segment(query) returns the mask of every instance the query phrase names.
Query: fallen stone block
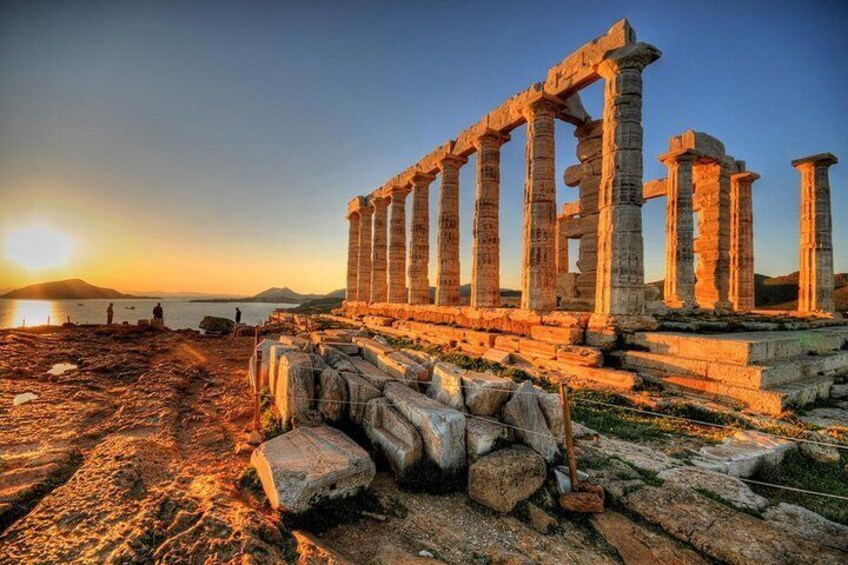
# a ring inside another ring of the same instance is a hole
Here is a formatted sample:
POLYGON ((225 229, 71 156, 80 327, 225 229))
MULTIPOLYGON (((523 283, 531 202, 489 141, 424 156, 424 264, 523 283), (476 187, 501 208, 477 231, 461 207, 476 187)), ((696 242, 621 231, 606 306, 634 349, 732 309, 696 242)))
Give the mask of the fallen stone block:
POLYGON ((469 464, 473 463, 482 457, 492 452, 497 447, 502 446, 509 441, 509 429, 501 423, 495 420, 488 420, 468 417, 465 422, 466 438, 466 451, 469 464))
POLYGON ((683 466, 683 462, 677 459, 672 458, 660 452, 648 447, 616 439, 601 436, 594 442, 593 446, 608 456, 615 457, 627 463, 640 471, 656 474, 675 467, 683 466))
POLYGON ((310 341, 301 337, 295 336, 281 335, 277 340, 282 344, 291 346, 301 350, 304 350, 310 343, 310 341))
POLYGON ((355 357, 350 358, 352 364, 361 377, 365 379, 376 388, 382 391, 389 382, 395 382, 395 379, 390 375, 369 362, 355 357))
POLYGON ((407 356, 399 352, 392 352, 377 357, 377 367, 389 374, 396 379, 403 382, 409 386, 417 388, 419 382, 430 380, 428 370, 415 362, 407 356))
POLYGON ((437 357, 433 356, 421 351, 410 349, 402 349, 401 352, 412 360, 428 370, 428 372, 432 372, 434 365, 439 361, 437 357))
POLYGON ((554 462, 560 454, 555 437, 548 427, 537 398, 538 396, 530 381, 524 381, 513 393, 511 398, 505 405, 503 411, 504 421, 515 428, 515 434, 524 444, 530 447, 542 456, 548 462, 554 462))
POLYGON ((508 448, 499 450, 483 457, 471 465, 468 472, 468 494, 471 499, 493 510, 504 513, 511 512, 519 502, 527 499, 544 484, 546 469, 545 463, 541 456, 524 446, 513 446, 508 448))
POLYGON ((424 453, 421 437, 415 427, 404 418, 393 406, 389 399, 382 397, 370 400, 367 404, 363 423, 363 427, 372 444, 383 454, 396 475, 403 477, 422 460, 424 453))
POLYGON ((620 513, 614 512, 607 512, 591 517, 591 523, 594 529, 611 545, 617 550, 624 563, 628 565, 646 564, 707 565, 707 561, 694 551, 682 547, 668 538, 632 521, 620 513))
POLYGON ((530 336, 534 340, 544 341, 557 344, 569 345, 583 343, 584 331, 581 327, 561 327, 543 326, 539 325, 531 328, 530 336))
MULTIPOLYGON (((565 433, 562 406, 559 395, 555 393, 547 393, 539 390, 537 399, 541 410, 543 414, 548 427, 559 445, 565 445, 565 433)), ((575 427, 573 422, 571 428, 575 427)), ((574 429, 572 429, 572 433, 574 434, 574 429)))
POLYGON ((360 375, 354 373, 342 372, 341 375, 344 379, 347 385, 349 402, 348 409, 348 415, 351 421, 361 425, 365 414, 365 409, 367 402, 382 395, 380 390, 371 385, 367 380, 360 375))
POLYGON ((600 350, 589 346, 573 345, 562 345, 557 348, 556 353, 556 359, 562 361, 576 365, 580 365, 590 367, 601 367, 603 364, 603 355, 600 350))
POLYGON ((276 395, 277 380, 279 365, 279 359, 285 351, 299 351, 299 349, 293 346, 282 344, 277 344, 271 346, 268 350, 267 355, 268 367, 267 372, 267 376, 263 376, 263 383, 268 386, 270 395, 276 395))
POLYGON ((665 482, 664 486, 691 489, 703 494, 718 498, 735 508, 748 511, 759 512, 765 509, 769 504, 769 500, 755 493, 743 482, 737 478, 723 473, 719 473, 696 467, 679 467, 660 472, 657 477, 665 482))
POLYGON ((378 357, 381 355, 386 355, 396 350, 388 345, 379 342, 373 339, 361 337, 353 337, 353 343, 359 346, 363 358, 374 365, 378 365, 378 357))
POLYGON ((251 458, 251 463, 256 469, 264 490, 273 508, 293 513, 301 513, 310 509, 317 503, 324 500, 333 500, 354 495, 368 488, 377 470, 366 451, 340 431, 330 427, 324 427, 299 428, 265 442, 256 449, 251 458))
POLYGON ((291 350, 283 352, 279 359, 275 397, 276 405, 281 417, 284 427, 290 427, 294 418, 306 419, 308 412, 312 410, 315 396, 315 377, 311 361, 307 353, 291 350))
POLYGON ((501 350, 496 348, 489 348, 482 356, 482 358, 488 361, 501 364, 506 365, 510 363, 510 352, 501 350))
POLYGON ((347 384, 343 377, 334 369, 328 367, 322 371, 319 377, 318 411, 326 422, 337 423, 342 421, 347 412, 347 407, 348 395, 347 384))
POLYGON ((352 360, 350 356, 338 349, 332 346, 323 344, 319 346, 319 352, 323 359, 332 367, 338 371, 357 372, 352 363, 352 360))
POLYGON ((781 502, 777 506, 773 506, 765 510, 762 517, 768 522, 792 531, 805 538, 813 541, 824 546, 848 552, 848 526, 831 521, 812 511, 799 506, 781 502))
POLYGON ((492 416, 499 415, 505 402, 509 399, 511 392, 517 388, 517 384, 508 379, 495 376, 490 373, 471 371, 465 371, 462 375, 462 385, 464 389, 464 397, 465 405, 470 413, 479 416, 492 416))
POLYGON ((304 531, 294 529, 291 533, 297 544, 298 564, 303 565, 354 565, 354 563, 348 560, 329 547, 318 538, 304 531))
POLYGON ((316 344, 319 348, 322 346, 331 347, 338 350, 347 355, 359 355, 360 349, 358 345, 351 343, 335 341, 323 340, 316 344))
POLYGON ((466 459, 465 432, 465 417, 461 412, 447 407, 419 393, 400 383, 391 383, 385 386, 385 396, 390 399, 396 408, 418 431, 422 438, 426 455, 445 473, 457 473, 465 467, 466 459))
POLYGON ((459 367, 451 363, 439 362, 434 366, 432 374, 431 382, 427 390, 426 395, 434 400, 449 407, 463 412, 465 409, 462 385, 462 377, 465 371, 459 367))
POLYGON ((761 464, 779 465, 788 451, 796 448, 796 443, 754 431, 748 430, 738 432, 723 439, 722 443, 715 445, 708 445, 701 448, 699 453, 704 457, 717 461, 725 466, 729 475, 745 478, 751 477, 761 464))

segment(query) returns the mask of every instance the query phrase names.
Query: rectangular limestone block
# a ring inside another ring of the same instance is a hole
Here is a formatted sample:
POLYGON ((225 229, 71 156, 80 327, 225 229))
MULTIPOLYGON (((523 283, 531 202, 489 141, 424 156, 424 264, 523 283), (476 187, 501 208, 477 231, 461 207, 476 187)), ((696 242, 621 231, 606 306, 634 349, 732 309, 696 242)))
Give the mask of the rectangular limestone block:
POLYGON ((391 375, 365 360, 355 357, 351 357, 350 361, 359 373, 359 375, 380 391, 384 390, 386 384, 395 380, 391 375))
POLYGON ((534 326, 531 330, 530 336, 535 340, 545 341, 553 343, 570 345, 577 344, 582 344, 584 340, 584 330, 580 327, 559 327, 543 326, 534 326))
POLYGON ((510 363, 510 353, 506 351, 495 348, 489 348, 482 356, 482 358, 488 361, 505 365, 510 363))
POLYGON ((399 352, 392 352, 377 357, 377 366, 386 373, 410 386, 417 388, 418 383, 429 380, 429 374, 426 368, 423 367, 405 355, 399 352))
POLYGON ((380 355, 391 353, 395 350, 391 347, 369 338, 359 337, 353 338, 353 343, 361 349, 361 353, 365 360, 375 365, 378 364, 377 360, 380 355))
POLYGON ((603 353, 598 349, 590 346, 572 345, 562 345, 557 347, 556 359, 562 361, 579 365, 583 365, 591 367, 599 367, 603 365, 603 353))

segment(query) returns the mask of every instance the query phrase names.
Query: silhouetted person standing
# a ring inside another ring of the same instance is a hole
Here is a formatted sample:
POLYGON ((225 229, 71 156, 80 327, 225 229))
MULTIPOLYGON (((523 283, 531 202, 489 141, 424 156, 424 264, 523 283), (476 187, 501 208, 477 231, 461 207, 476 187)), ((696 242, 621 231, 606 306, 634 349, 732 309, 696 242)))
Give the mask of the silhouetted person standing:
POLYGON ((155 306, 153 310, 153 314, 154 320, 164 321, 163 320, 163 307, 162 309, 161 303, 157 303, 156 308, 155 306))
POLYGON ((238 324, 241 322, 242 313, 241 310, 237 307, 236 306, 235 323, 238 324))
POLYGON ((113 322, 114 311, 113 308, 113 303, 109 303, 106 313, 107 313, 107 325, 111 325, 113 322))

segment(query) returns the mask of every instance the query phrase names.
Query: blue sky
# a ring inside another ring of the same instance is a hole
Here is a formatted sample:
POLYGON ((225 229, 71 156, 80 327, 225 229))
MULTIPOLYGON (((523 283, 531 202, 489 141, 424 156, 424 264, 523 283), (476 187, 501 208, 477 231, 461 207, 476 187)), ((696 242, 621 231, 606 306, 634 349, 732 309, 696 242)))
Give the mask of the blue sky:
MULTIPOLYGON (((691 128, 720 137, 729 152, 763 177, 754 186, 756 272, 779 274, 797 270, 799 175, 788 162, 803 155, 830 151, 843 161, 831 169, 836 269, 848 271, 848 65, 847 2, 109 2, 4 2, 0 8, 0 238, 23 222, 44 222, 68 233, 77 244, 77 260, 60 272, 31 273, 0 262, 0 288, 67 273, 119 288, 249 293, 284 283, 304 291, 326 291, 344 286, 347 227, 343 217, 347 201, 376 187, 478 119, 509 96, 543 78, 548 68, 625 16, 642 40, 660 48, 664 56, 644 72, 645 180, 666 175, 656 156, 666 151, 668 137, 691 128)), ((520 282, 524 133, 522 126, 502 152, 502 283, 516 288, 520 282)), ((646 278, 663 278, 664 200, 645 206, 646 278)), ((460 173, 463 281, 469 280, 475 158, 460 173)), ((561 184, 562 169, 575 162, 573 127, 561 122, 557 129, 558 203, 576 199, 576 191, 561 184)), ((602 84, 586 89, 583 102, 594 117, 601 114, 602 84)), ((437 211, 438 179, 431 189, 433 227, 437 211)))

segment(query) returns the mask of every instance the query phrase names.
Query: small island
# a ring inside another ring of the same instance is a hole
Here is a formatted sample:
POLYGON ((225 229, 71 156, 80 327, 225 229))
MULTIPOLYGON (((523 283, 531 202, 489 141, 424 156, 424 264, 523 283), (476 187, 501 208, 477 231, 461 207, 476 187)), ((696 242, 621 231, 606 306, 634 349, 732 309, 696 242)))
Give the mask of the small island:
POLYGON ((11 291, 1 296, 0 298, 13 299, 46 300, 73 299, 154 299, 158 297, 125 294, 110 288, 94 286, 81 279, 70 279, 34 284, 11 291))

